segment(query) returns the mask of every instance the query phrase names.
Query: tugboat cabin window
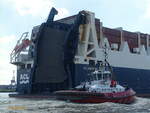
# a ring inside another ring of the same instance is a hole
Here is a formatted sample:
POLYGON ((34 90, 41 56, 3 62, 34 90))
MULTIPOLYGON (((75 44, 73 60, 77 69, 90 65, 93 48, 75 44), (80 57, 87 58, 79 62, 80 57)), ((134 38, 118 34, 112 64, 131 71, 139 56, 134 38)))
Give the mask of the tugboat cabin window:
POLYGON ((109 72, 105 72, 103 76, 104 81, 105 80, 109 80, 111 77, 111 73, 109 72))
POLYGON ((98 80, 102 79, 102 74, 98 74, 97 77, 98 75, 98 80))
POLYGON ((92 82, 94 80, 97 80, 96 75, 93 75, 91 78, 92 82))

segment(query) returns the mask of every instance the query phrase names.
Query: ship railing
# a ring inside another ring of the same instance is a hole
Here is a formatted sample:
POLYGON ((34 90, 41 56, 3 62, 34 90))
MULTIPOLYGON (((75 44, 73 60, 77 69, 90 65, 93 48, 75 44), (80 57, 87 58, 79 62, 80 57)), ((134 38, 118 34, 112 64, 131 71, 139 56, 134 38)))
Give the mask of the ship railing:
POLYGON ((19 54, 11 58, 11 63, 14 64, 21 64, 27 61, 28 61, 29 57, 28 59, 28 54, 19 54))

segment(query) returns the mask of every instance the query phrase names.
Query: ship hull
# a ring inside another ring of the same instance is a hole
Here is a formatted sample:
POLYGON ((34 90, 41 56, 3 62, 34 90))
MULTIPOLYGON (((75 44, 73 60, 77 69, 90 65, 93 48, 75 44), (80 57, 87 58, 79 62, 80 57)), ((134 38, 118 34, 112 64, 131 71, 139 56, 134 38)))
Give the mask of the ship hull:
POLYGON ((72 90, 68 90, 58 91, 54 92, 54 95, 56 95, 56 98, 60 100, 68 100, 72 102, 79 103, 99 103, 110 102, 117 103, 126 104, 130 104, 134 102, 135 100, 135 92, 131 89, 129 89, 123 92, 109 93, 100 93, 92 92, 84 91, 72 90))
POLYGON ((108 102, 117 103, 126 104, 130 104, 134 102, 135 101, 135 97, 133 96, 129 96, 129 97, 117 99, 113 99, 115 98, 111 99, 99 98, 92 98, 84 99, 76 100, 72 100, 72 102, 79 103, 101 103, 108 102))
MULTIPOLYGON (((95 71, 94 70, 94 65, 93 67, 88 65, 89 64, 75 64, 73 67, 71 77, 70 79, 68 75, 67 79, 62 83, 52 84, 49 83, 45 84, 34 84, 34 87, 33 85, 25 84, 18 84, 17 88, 18 93, 25 94, 27 94, 23 92, 26 92, 31 89, 29 88, 31 87, 35 89, 36 87, 38 91, 34 92, 30 92, 32 93, 36 93, 36 94, 40 93, 47 91, 47 89, 51 89, 48 91, 51 92, 59 90, 68 89, 69 87, 69 84, 73 84, 70 86, 74 87, 78 85, 86 80, 87 80, 88 76, 90 76, 91 72, 95 71)), ((117 67, 113 67, 114 75, 115 73, 116 78, 115 78, 119 83, 120 84, 124 86, 124 85, 128 85, 129 87, 133 88, 134 92, 135 90, 137 94, 137 96, 146 97, 150 97, 150 78, 149 76, 150 70, 137 69, 129 68, 117 67)), ((22 73, 26 73, 29 71, 25 70, 25 71, 20 70, 18 73, 18 75, 21 75, 22 73)), ((20 76, 18 76, 18 82, 19 83, 21 82, 20 76)), ((29 81, 31 81, 30 79, 29 81)))

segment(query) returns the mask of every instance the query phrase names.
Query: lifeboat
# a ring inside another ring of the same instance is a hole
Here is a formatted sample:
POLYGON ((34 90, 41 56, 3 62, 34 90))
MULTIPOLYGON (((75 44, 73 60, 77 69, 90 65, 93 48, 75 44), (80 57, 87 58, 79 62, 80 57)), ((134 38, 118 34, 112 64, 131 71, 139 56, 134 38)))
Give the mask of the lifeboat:
POLYGON ((131 88, 130 89, 127 85, 125 86, 120 85, 114 78, 115 78, 112 67, 110 65, 107 60, 107 55, 106 48, 104 48, 104 54, 105 58, 104 61, 97 61, 97 63, 95 63, 95 68, 94 72, 91 73, 88 80, 75 87, 74 89, 70 90, 63 90, 54 92, 54 96, 55 95, 57 99, 64 100, 68 100, 72 102, 79 103, 100 103, 109 102, 125 104, 130 104, 134 102, 135 100, 135 96, 136 92, 131 88))

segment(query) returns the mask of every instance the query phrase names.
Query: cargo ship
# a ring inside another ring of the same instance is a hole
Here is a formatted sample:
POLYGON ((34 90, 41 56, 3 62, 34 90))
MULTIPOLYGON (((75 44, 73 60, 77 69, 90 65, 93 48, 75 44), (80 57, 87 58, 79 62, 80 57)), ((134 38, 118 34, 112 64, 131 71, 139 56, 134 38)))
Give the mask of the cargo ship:
POLYGON ((48 17, 47 21, 37 26, 33 27, 32 32, 30 37, 28 36, 28 32, 23 33, 21 37, 17 42, 15 47, 10 55, 10 63, 17 66, 17 87, 16 91, 20 94, 26 95, 39 94, 43 95, 46 94, 50 94, 55 91, 73 88, 78 85, 82 82, 86 80, 90 74, 94 69, 94 63, 98 61, 104 61, 103 47, 104 43, 107 45, 108 51, 108 61, 111 65, 113 69, 119 84, 123 85, 127 84, 135 90, 138 96, 150 96, 150 61, 149 63, 150 55, 150 35, 145 33, 137 32, 132 32, 124 30, 121 28, 110 28, 104 27, 100 19, 96 18, 94 12, 84 11, 80 11, 78 14, 68 17, 57 20, 54 21, 54 16, 58 13, 56 9, 52 8, 48 17))

